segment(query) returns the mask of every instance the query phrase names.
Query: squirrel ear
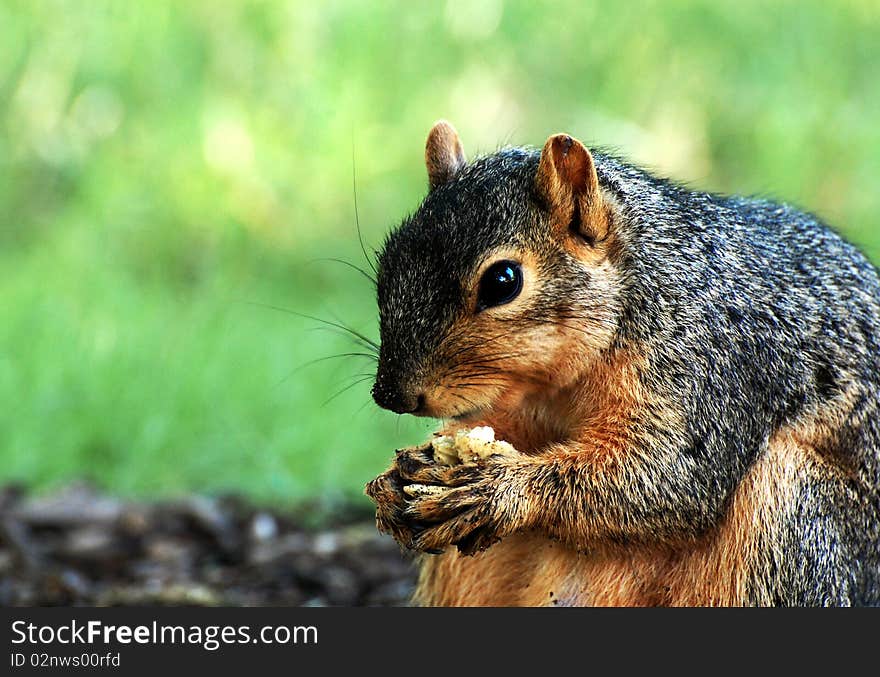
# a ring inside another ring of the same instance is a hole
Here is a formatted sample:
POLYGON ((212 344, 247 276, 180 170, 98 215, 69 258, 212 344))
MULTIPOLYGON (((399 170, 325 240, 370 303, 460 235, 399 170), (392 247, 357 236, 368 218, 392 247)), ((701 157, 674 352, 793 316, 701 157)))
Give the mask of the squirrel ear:
POLYGON ((465 166, 467 161, 458 135, 454 127, 448 121, 440 120, 433 125, 426 142, 425 158, 429 179, 430 188, 433 189, 450 180, 465 166))
POLYGON ((608 215, 604 205, 592 156, 588 150, 581 142, 566 134, 557 134, 550 137, 543 147, 535 180, 537 190, 548 206, 554 228, 563 234, 571 229, 592 244, 605 239, 609 228, 608 215))

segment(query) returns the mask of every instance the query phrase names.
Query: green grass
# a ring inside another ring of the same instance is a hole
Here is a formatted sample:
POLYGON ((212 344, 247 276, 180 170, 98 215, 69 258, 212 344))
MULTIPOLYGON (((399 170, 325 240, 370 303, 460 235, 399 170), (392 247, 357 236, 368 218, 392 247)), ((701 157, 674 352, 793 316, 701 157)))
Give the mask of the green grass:
POLYGON ((875 2, 780 2, 552 3, 486 1, 468 4, 170 2, 7 2, 0 6, 0 397, 0 480, 19 480, 43 488, 83 475, 120 493, 145 496, 235 490, 268 501, 359 499, 362 485, 386 465, 393 449, 426 436, 431 422, 399 419, 370 405, 368 380, 324 403, 372 365, 357 358, 304 363, 354 348, 347 340, 283 309, 343 321, 376 336, 372 291, 357 272, 321 258, 340 257, 364 266, 355 229, 351 168, 355 161, 361 226, 371 247, 420 199, 425 187, 422 147, 429 126, 440 116, 455 121, 470 155, 510 142, 538 145, 552 132, 567 131, 708 190, 775 195, 819 213, 880 260, 880 124, 880 10, 875 2))

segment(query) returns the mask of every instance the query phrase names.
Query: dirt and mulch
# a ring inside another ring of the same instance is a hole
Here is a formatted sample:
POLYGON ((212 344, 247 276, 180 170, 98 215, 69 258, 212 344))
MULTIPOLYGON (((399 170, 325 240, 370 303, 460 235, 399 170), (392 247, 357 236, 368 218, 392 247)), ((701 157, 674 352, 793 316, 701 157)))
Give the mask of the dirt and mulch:
POLYGON ((97 491, 86 485, 72 485, 48 495, 33 495, 16 486, 0 487, 0 606, 75 605, 115 606, 119 605, 366 606, 406 605, 416 577, 413 564, 390 538, 377 533, 372 516, 361 511, 336 511, 333 523, 310 528, 307 509, 286 513, 258 507, 235 497, 216 498, 193 496, 174 501, 144 502, 123 500, 97 491))

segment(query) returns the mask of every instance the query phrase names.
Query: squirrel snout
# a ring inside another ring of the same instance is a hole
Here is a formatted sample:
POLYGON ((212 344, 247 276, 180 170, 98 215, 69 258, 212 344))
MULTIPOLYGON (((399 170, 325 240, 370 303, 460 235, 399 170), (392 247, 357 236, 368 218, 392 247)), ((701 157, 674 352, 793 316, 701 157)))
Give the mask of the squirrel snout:
POLYGON ((377 405, 383 408, 399 414, 418 414, 425 406, 425 394, 418 392, 408 391, 397 384, 392 384, 382 379, 377 379, 372 388, 372 396, 377 405))

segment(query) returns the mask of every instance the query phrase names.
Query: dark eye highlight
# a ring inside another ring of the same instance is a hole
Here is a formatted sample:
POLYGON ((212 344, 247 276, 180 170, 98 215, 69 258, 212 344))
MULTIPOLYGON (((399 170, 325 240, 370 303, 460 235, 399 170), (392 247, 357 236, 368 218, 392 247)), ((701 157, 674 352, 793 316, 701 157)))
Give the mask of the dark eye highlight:
POLYGON ((480 281, 478 293, 477 312, 491 307, 503 305, 510 302, 516 298, 522 290, 523 282, 522 270, 519 264, 513 261, 498 261, 490 266, 484 273, 480 281))

